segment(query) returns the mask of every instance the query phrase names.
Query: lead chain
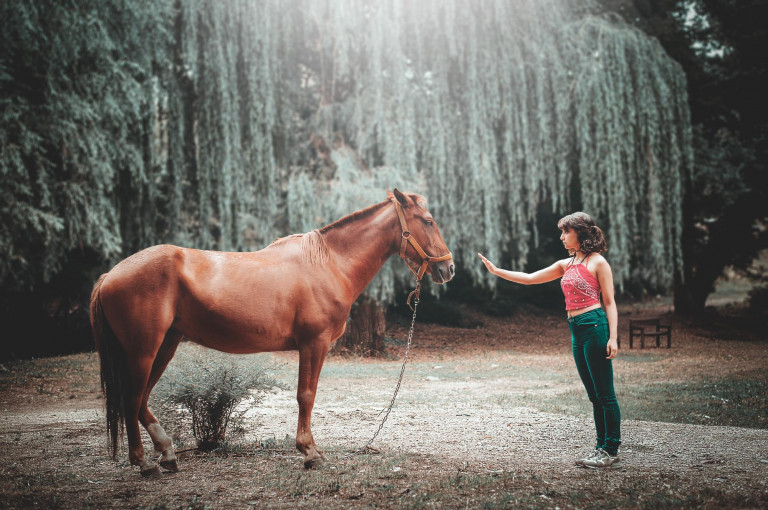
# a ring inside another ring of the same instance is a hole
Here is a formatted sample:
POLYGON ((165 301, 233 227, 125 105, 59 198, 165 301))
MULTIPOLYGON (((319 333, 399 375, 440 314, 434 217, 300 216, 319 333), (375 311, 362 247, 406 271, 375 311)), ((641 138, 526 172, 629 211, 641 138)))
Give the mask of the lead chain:
POLYGON ((402 382, 407 361, 412 341, 416 316, 416 310, 419 303, 419 299, 417 296, 413 302, 413 311, 412 320, 408 336, 406 349, 399 377, 393 396, 384 416, 378 428, 371 439, 361 448, 342 457, 342 460, 364 453, 373 442, 381 431, 393 407, 402 382))

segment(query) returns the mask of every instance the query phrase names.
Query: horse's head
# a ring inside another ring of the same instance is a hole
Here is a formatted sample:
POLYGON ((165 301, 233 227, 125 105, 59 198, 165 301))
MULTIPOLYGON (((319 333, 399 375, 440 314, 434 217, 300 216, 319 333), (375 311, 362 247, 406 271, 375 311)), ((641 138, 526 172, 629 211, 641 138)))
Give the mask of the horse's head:
POLYGON ((424 273, 430 274, 433 281, 440 284, 450 281, 455 273, 455 266, 450 253, 434 219, 426 207, 426 200, 419 195, 401 192, 395 188, 393 192, 388 192, 388 197, 393 203, 397 211, 401 234, 400 245, 400 255, 420 281, 424 273))

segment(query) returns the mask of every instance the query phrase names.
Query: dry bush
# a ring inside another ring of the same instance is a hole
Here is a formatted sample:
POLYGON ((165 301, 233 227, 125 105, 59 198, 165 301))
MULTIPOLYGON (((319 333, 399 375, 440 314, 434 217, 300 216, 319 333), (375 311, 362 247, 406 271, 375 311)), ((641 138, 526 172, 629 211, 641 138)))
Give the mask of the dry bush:
POLYGON ((266 363, 257 355, 245 356, 230 355, 211 350, 181 349, 159 382, 152 395, 154 409, 177 443, 181 441, 190 425, 199 450, 209 451, 225 445, 227 431, 243 432, 243 416, 250 410, 258 407, 265 393, 277 388, 288 388, 269 374, 278 367, 266 363))

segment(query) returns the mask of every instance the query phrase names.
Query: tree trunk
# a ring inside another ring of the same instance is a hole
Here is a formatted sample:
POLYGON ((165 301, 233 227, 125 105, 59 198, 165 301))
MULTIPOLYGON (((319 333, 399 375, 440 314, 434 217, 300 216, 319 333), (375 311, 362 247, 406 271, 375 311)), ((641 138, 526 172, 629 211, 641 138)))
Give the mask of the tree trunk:
POLYGON ((685 316, 693 317, 698 315, 704 311, 707 298, 710 292, 702 290, 697 288, 696 282, 692 282, 684 284, 676 280, 674 292, 674 306, 675 314, 685 316))
POLYGON ((722 259, 715 254, 711 248, 701 241, 701 233, 696 233, 691 219, 685 223, 682 239, 683 258, 685 262, 682 271, 682 279, 679 271, 676 272, 674 287, 674 308, 676 314, 691 317, 697 316, 704 311, 707 298, 714 289, 714 283, 728 262, 722 259))
POLYGON ((384 306, 376 301, 363 296, 353 304, 345 333, 336 341, 335 351, 367 356, 375 355, 382 352, 384 344, 384 335, 386 328, 386 314, 384 306))
MULTIPOLYGON (((684 282, 676 275, 674 293, 675 313, 683 315, 696 316, 704 311, 707 298, 715 289, 715 282, 727 266, 731 265, 742 268, 748 267, 762 248, 768 244, 768 236, 760 232, 759 223, 755 221, 753 212, 760 207, 761 197, 754 193, 746 193, 741 195, 738 202, 730 207, 717 221, 706 224, 694 220, 691 216, 685 217, 690 213, 685 206, 683 210, 685 227, 682 242, 684 265, 684 282)), ((688 192, 686 196, 686 204, 690 201, 694 193, 688 192)))

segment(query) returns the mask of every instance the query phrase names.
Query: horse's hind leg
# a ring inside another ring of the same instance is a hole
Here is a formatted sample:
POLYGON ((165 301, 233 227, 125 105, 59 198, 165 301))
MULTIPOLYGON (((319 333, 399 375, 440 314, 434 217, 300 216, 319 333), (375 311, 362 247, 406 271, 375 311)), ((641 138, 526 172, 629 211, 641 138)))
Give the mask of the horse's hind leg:
POLYGON ((126 399, 125 420, 125 428, 128 440, 129 458, 131 464, 139 466, 142 476, 155 476, 159 474, 159 469, 156 463, 151 460, 146 456, 142 442, 139 427, 139 415, 154 359, 154 355, 144 355, 142 356, 128 356, 129 367, 131 367, 130 382, 130 392, 126 399))
POLYGON ((153 441, 155 451, 161 455, 159 462, 162 467, 173 472, 178 472, 177 460, 171 439, 148 408, 148 400, 152 390, 162 375, 175 353, 183 334, 172 329, 167 333, 154 361, 139 412, 139 419, 153 441))

